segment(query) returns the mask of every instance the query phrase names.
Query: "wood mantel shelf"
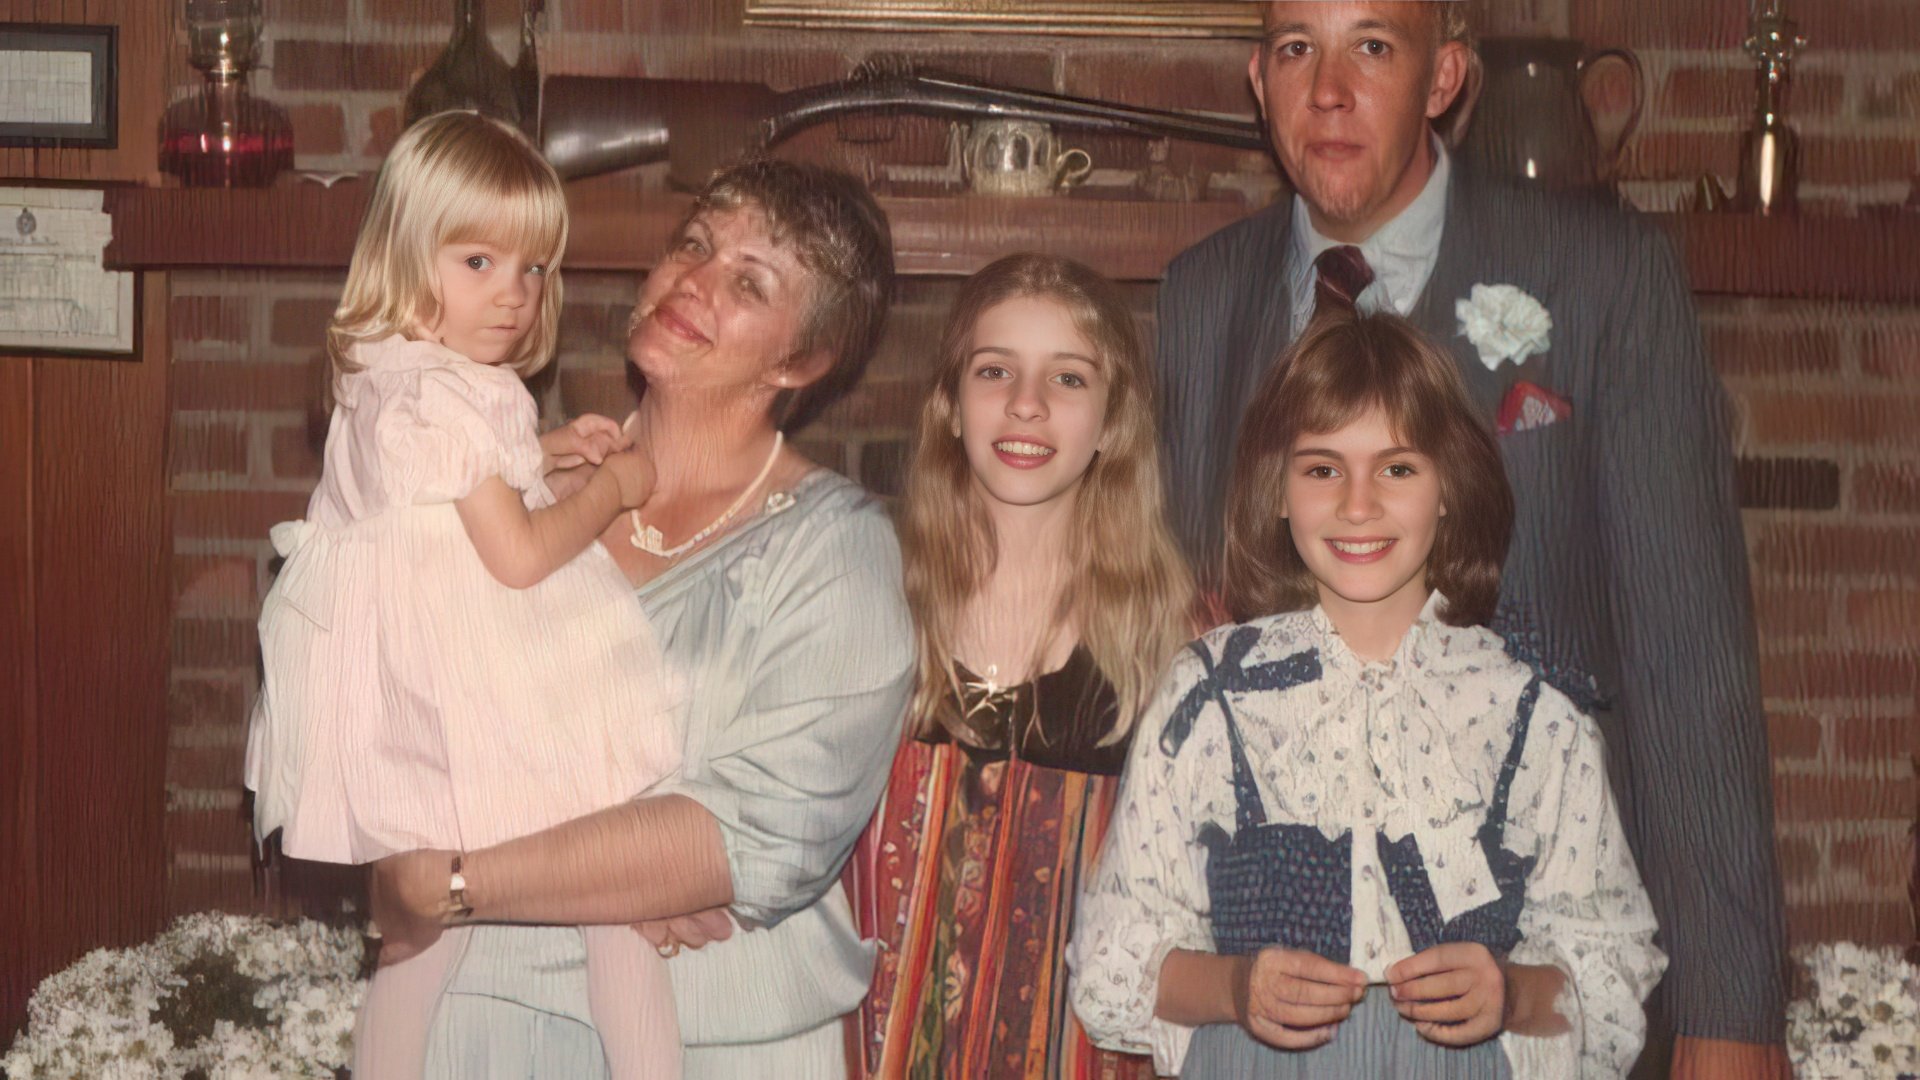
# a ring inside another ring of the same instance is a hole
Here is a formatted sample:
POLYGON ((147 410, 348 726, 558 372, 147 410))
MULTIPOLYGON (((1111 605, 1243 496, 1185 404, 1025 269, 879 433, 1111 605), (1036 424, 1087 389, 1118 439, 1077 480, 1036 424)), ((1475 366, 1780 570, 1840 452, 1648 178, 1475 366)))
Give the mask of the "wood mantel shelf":
MULTIPOLYGON (((1249 212, 1237 202, 1169 203, 1082 198, 1006 199, 957 197, 881 199, 892 223, 899 271, 917 275, 965 275, 1009 250, 1036 249, 1077 258, 1123 280, 1157 280, 1174 254, 1249 212)), ((372 185, 352 180, 328 189, 308 183, 252 191, 139 187, 109 190, 107 207, 114 219, 114 237, 104 256, 117 269, 340 269, 346 266, 372 185)), ((1729 214, 1650 214, 1674 235, 1684 251, 1695 292, 1759 297, 1894 302, 1920 302, 1920 215, 1836 218, 1771 219, 1729 214)), ((573 269, 610 271, 647 269, 689 204, 689 198, 602 180, 576 183, 568 188, 573 217, 567 265, 573 269)))
MULTIPOLYGON (((1009 251, 1037 248, 1075 257, 1123 280, 1157 280, 1171 254, 1246 214, 1244 207, 1229 203, 1160 203, 1079 199, 951 198, 882 198, 892 226, 899 272, 920 275, 965 275, 1009 251)), ((330 189, 311 184, 250 190, 124 188, 107 194, 115 234, 104 256, 108 266, 121 269, 345 268, 372 188, 368 182, 344 182, 330 189)), ((566 267, 585 270, 638 270, 650 267, 690 204, 689 196, 586 180, 568 186, 572 219, 566 267)))

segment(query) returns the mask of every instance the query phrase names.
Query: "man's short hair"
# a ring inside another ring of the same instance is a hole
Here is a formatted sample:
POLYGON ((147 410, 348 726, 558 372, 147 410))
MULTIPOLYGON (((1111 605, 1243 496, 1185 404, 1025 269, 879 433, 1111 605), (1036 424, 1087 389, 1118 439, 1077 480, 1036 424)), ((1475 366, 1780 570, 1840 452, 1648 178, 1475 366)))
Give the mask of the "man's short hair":
MULTIPOLYGON (((1476 48, 1469 0, 1420 0, 1421 5, 1434 16, 1433 22, 1436 32, 1433 43, 1436 50, 1445 44, 1458 42, 1467 48, 1467 72, 1455 100, 1443 114, 1432 121, 1433 128, 1448 147, 1457 147, 1464 138, 1469 120, 1482 85, 1484 74, 1483 65, 1476 48)), ((1262 11, 1263 24, 1272 13, 1270 3, 1262 11)))

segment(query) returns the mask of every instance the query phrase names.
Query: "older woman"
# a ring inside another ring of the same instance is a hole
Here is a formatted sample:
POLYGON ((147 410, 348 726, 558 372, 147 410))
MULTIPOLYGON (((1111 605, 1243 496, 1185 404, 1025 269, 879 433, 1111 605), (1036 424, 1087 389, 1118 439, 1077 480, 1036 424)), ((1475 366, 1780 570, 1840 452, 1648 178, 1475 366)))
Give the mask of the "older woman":
POLYGON ((670 953, 688 1077, 844 1077, 842 1017, 861 1002, 873 956, 856 931, 837 873, 884 786, 912 681, 913 651, 895 538, 882 508, 857 486, 806 460, 783 440, 856 384, 879 337, 891 291, 892 253, 885 216, 856 180, 824 169, 761 161, 721 172, 707 187, 638 295, 627 351, 645 387, 628 428, 657 464, 657 494, 602 538, 631 580, 671 665, 685 680, 685 774, 644 798, 491 849, 398 855, 375 868, 374 911, 394 957, 409 955, 454 923, 533 924, 477 927, 442 1003, 428 1057, 431 1077, 600 1077, 606 1070, 589 1014, 580 925, 650 922, 670 953), (721 906, 748 928, 698 951, 680 951, 663 927, 692 932, 683 916, 721 906))

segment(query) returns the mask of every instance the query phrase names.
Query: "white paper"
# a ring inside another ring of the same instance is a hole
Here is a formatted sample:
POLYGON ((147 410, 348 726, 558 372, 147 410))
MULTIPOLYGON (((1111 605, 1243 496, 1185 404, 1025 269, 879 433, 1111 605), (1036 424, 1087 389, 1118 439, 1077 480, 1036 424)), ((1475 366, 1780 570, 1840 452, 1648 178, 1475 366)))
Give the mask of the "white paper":
POLYGON ((46 51, 0 50, 0 122, 43 124, 89 124, 94 118, 93 85, 93 54, 85 51, 46 51))
POLYGON ((112 232, 111 218, 102 211, 103 195, 99 190, 0 188, 0 347, 121 352, 133 351, 133 274, 104 270, 101 257, 112 232))

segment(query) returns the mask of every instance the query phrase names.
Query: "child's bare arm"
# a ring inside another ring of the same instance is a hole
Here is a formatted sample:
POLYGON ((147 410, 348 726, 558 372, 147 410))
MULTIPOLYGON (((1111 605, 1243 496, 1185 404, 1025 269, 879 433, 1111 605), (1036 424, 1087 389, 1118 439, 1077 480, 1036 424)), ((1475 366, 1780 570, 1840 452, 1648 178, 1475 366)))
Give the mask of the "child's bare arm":
POLYGON ((584 414, 563 425, 541 435, 539 440, 543 451, 543 470, 547 474, 584 465, 599 466, 607 454, 630 448, 632 441, 614 420, 594 414, 584 414))
POLYGON ((522 503, 520 494, 498 477, 491 477, 455 504, 467 533, 488 572, 503 584, 518 589, 531 587, 586 549, 622 511, 644 503, 653 486, 651 463, 642 455, 631 451, 610 455, 580 490, 548 507, 530 511, 522 503))

